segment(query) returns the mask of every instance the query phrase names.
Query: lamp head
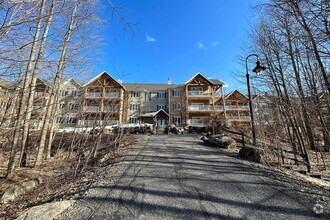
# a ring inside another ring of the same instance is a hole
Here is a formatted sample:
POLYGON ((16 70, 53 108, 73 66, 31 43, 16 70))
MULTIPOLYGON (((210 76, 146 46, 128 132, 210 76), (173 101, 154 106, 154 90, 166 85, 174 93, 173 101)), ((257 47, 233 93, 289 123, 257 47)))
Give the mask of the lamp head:
POLYGON ((266 68, 267 67, 262 66, 260 61, 259 59, 256 63, 256 66, 252 71, 258 75, 261 75, 262 73, 266 68))

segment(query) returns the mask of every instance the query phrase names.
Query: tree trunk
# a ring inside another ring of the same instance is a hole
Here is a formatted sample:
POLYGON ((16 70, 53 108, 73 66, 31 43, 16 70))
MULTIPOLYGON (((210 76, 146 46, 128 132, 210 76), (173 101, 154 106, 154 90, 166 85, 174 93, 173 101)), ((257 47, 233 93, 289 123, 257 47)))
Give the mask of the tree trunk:
POLYGON ((35 62, 35 55, 41 29, 42 19, 44 11, 45 4, 45 0, 42 0, 41 2, 39 15, 38 16, 37 24, 31 48, 28 62, 25 74, 22 92, 20 102, 18 108, 17 128, 15 130, 12 147, 8 164, 7 172, 6 176, 9 180, 10 179, 13 173, 15 166, 15 165, 18 161, 17 148, 18 148, 21 131, 21 126, 25 124, 24 116, 26 108, 27 97, 26 94, 28 94, 29 85, 31 76, 31 72, 33 67, 33 63, 35 62))
POLYGON ((43 59, 46 42, 48 36, 49 28, 52 22, 54 8, 55 6, 56 0, 53 0, 51 5, 50 10, 48 17, 41 40, 39 52, 36 61, 32 75, 32 79, 31 81, 29 99, 28 98, 26 117, 25 116, 26 123, 24 124, 22 140, 21 153, 19 161, 20 165, 23 158, 23 155, 27 155, 26 149, 27 147, 27 142, 30 124, 31 116, 33 110, 33 106, 35 93, 36 84, 39 72, 41 60, 43 59))
POLYGON ((46 138, 48 134, 51 114, 52 114, 52 108, 55 103, 55 95, 58 91, 59 86, 60 82, 60 77, 64 70, 65 59, 69 42, 70 40, 72 31, 76 23, 74 19, 75 14, 78 6, 78 3, 76 2, 72 11, 68 28, 64 38, 63 45, 55 77, 52 90, 50 96, 49 103, 47 107, 45 120, 41 131, 42 132, 41 134, 39 146, 36 160, 35 165, 40 165, 43 161, 46 138))

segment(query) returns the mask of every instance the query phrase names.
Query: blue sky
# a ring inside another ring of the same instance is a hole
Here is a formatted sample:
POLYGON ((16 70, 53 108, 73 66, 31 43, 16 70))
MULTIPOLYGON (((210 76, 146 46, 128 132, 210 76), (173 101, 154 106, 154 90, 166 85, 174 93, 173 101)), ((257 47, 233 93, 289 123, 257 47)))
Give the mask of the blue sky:
MULTIPOLYGON (((103 30, 106 45, 102 47, 100 61, 96 67, 94 76, 104 70, 108 72, 117 79, 122 77, 124 82, 147 83, 167 83, 167 78, 171 78, 174 84, 183 84, 196 73, 200 71, 207 77, 220 79, 228 84, 228 91, 238 88, 244 90, 246 85, 237 80, 237 71, 245 72, 244 64, 238 62, 237 57, 246 53, 242 48, 244 43, 248 41, 247 37, 250 24, 255 19, 251 6, 261 2, 261 0, 138 0, 112 0, 113 4, 126 8, 120 12, 130 21, 135 32, 134 37, 129 30, 123 31, 123 23, 116 19, 114 24, 103 30), (119 74, 114 71, 114 64, 119 74)), ((108 6, 106 11, 107 15, 111 10, 108 6)))

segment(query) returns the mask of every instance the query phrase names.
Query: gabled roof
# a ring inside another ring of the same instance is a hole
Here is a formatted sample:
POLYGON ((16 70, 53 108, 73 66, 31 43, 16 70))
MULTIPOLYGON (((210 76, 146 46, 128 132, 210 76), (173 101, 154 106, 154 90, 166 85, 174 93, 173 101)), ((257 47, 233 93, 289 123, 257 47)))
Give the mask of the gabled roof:
POLYGON ((162 109, 161 109, 155 112, 146 113, 141 116, 142 117, 153 117, 160 113, 161 112, 165 113, 169 118, 170 116, 167 112, 162 109))
POLYGON ((185 86, 187 84, 192 80, 198 76, 202 77, 203 78, 211 84, 214 85, 214 83, 208 79, 199 72, 196 73, 196 74, 185 83, 185 86))
POLYGON ((105 74, 109 77, 117 84, 125 90, 127 89, 120 83, 116 80, 109 74, 105 71, 104 71, 102 72, 98 75, 96 76, 92 79, 83 85, 83 87, 84 87, 94 81, 98 78, 104 74, 105 74))
POLYGON ((236 90, 238 89, 234 90, 225 96, 225 99, 232 95, 233 93, 237 92, 246 98, 249 99, 249 98, 238 90, 236 90))
POLYGON ((271 102, 271 101, 267 96, 262 94, 259 94, 255 96, 251 99, 254 100, 255 100, 259 98, 263 98, 267 101, 271 102))
POLYGON ((2 78, 0 78, 0 86, 3 87, 7 88, 11 86, 12 84, 14 84, 9 81, 2 78))
POLYGON ((82 87, 82 86, 76 79, 72 77, 72 78, 69 79, 62 84, 64 85, 70 82, 70 83, 75 84, 76 84, 80 87, 82 87))
POLYGON ((215 85, 224 85, 225 83, 217 79, 208 79, 215 85))
POLYGON ((41 81, 45 86, 50 87, 51 85, 49 82, 44 79, 40 77, 38 77, 37 80, 41 81))

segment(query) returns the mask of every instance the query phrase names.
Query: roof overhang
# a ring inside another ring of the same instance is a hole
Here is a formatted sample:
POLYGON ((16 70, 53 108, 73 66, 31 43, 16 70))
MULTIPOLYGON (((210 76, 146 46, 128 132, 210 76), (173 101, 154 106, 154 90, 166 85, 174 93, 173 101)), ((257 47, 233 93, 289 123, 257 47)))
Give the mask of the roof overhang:
POLYGON ((91 83, 104 74, 105 74, 113 80, 114 82, 125 90, 127 89, 120 83, 109 74, 105 71, 104 71, 102 72, 98 75, 83 85, 83 87, 84 87, 91 83))
POLYGON ((161 113, 163 113, 167 115, 169 118, 170 116, 167 112, 162 109, 159 110, 155 112, 152 112, 141 115, 141 117, 154 117, 161 113))
POLYGON ((203 78, 208 82, 213 85, 214 85, 214 83, 208 79, 199 72, 197 72, 193 77, 188 80, 185 84, 186 85, 190 82, 195 78, 198 76, 202 77, 203 78))

